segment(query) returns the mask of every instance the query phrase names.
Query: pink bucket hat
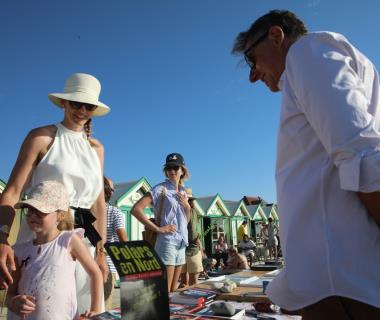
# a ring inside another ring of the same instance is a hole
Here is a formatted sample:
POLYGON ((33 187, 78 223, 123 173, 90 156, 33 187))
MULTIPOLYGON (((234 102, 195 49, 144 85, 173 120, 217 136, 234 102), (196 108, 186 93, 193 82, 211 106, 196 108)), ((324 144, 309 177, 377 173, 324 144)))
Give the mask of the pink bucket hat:
POLYGON ((45 214, 54 212, 58 210, 68 211, 69 207, 69 197, 67 191, 65 187, 62 183, 55 181, 44 181, 32 187, 32 188, 27 195, 27 199, 19 202, 15 206, 16 210, 25 206, 30 206, 45 214))

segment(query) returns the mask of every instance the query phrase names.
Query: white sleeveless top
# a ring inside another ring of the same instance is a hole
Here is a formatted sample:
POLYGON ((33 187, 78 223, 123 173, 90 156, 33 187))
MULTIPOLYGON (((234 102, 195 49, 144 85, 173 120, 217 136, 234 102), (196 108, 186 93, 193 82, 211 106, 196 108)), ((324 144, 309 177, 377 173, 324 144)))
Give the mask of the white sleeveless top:
POLYGON ((46 180, 55 180, 64 184, 69 194, 70 202, 70 206, 85 208, 90 208, 96 200, 103 187, 103 180, 101 166, 99 158, 96 152, 89 142, 84 132, 80 132, 72 131, 58 122, 56 135, 53 144, 34 170, 29 186, 30 187, 46 180))

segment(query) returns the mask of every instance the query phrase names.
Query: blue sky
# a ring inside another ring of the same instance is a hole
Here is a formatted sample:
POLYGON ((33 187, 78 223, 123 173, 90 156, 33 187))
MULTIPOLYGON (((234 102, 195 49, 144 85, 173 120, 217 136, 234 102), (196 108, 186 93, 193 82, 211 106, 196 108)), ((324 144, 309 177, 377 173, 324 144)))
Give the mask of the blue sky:
POLYGON ((258 17, 272 9, 289 9, 304 20, 310 31, 329 30, 342 33, 379 67, 380 63, 378 27, 380 3, 376 1, 316 0, 312 1, 206 0, 136 0, 100 1, 96 0, 38 1, 2 0, 0 9, 1 65, 0 98, 1 132, 0 179, 7 181, 25 135, 32 128, 61 121, 64 113, 47 100, 47 93, 62 92, 66 77, 75 72, 85 72, 95 75, 102 83, 101 100, 113 109, 108 115, 94 120, 94 135, 105 145, 106 153, 105 173, 116 182, 136 180, 144 176, 153 185, 163 180, 162 167, 166 154, 173 152, 182 152, 192 176, 187 183, 199 197, 219 193, 226 200, 238 200, 244 195, 260 196, 269 202, 276 202, 274 175, 277 125, 279 118, 280 94, 271 94, 261 83, 254 86, 248 82, 248 68, 238 64, 240 59, 230 54, 235 35, 247 28, 258 17))

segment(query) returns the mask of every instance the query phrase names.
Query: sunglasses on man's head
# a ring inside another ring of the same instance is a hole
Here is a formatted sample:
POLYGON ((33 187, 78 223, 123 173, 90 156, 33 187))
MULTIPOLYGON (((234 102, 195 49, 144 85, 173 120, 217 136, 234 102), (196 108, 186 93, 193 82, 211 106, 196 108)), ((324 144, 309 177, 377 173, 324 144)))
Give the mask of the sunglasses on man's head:
POLYGON ((170 170, 178 171, 180 167, 178 166, 166 166, 165 169, 165 171, 172 171, 170 170))
POLYGON ((69 101, 69 103, 72 108, 76 110, 78 110, 83 106, 84 106, 86 110, 90 112, 94 111, 97 107, 98 106, 86 103, 73 101, 69 101))

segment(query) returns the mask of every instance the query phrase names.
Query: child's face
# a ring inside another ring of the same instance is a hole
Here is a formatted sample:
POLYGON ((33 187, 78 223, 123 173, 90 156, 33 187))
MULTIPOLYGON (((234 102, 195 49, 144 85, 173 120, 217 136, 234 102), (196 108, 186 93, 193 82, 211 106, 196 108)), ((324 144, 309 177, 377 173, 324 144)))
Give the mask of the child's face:
POLYGON ((58 218, 57 212, 48 213, 48 214, 41 212, 36 209, 32 207, 27 207, 26 210, 25 214, 27 218, 27 223, 31 230, 37 233, 42 232, 47 232, 53 229, 53 228, 57 228, 57 224, 58 218))

